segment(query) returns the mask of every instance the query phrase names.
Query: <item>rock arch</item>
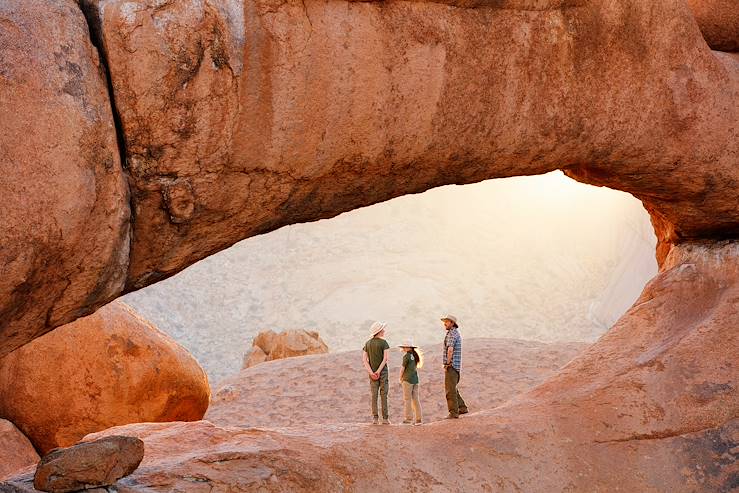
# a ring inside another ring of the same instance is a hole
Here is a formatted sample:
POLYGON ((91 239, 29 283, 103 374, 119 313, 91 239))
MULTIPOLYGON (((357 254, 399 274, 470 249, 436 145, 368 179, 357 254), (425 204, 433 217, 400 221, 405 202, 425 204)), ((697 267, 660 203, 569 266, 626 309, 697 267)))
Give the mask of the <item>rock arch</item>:
POLYGON ((4 175, 0 188, 7 200, 1 259, 4 268, 0 355, 126 292, 157 281, 238 240, 294 222, 314 220, 432 186, 563 169, 575 179, 628 191, 641 199, 652 216, 660 242, 658 257, 663 261, 671 245, 691 240, 735 238, 739 232, 737 106, 739 63, 734 55, 709 50, 685 1, 672 0, 651 6, 638 1, 494 2, 476 6, 415 2, 179 2, 96 0, 81 1, 86 17, 72 0, 51 6, 40 1, 6 3, 3 12, 3 136, 4 175), (45 198, 32 214, 29 196, 45 198), (29 33, 43 33, 34 45, 29 33), (59 125, 47 124, 57 114, 59 125))

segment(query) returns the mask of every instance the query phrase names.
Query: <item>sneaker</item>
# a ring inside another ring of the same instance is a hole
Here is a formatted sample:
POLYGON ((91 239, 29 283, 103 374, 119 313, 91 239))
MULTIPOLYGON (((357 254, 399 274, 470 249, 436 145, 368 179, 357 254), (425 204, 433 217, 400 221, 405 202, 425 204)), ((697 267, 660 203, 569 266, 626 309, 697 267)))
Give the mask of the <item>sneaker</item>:
POLYGON ((460 410, 459 413, 460 415, 467 414, 469 412, 468 409, 463 409, 465 410, 460 410))
POLYGON ((415 422, 415 425, 418 426, 423 424, 424 423, 420 420, 419 420, 415 422))
POLYGON ((410 425, 414 423, 410 420, 405 420, 401 423, 405 425, 410 425))
POLYGON ((372 421, 373 426, 374 425, 378 425, 379 423, 379 419, 376 417, 374 417, 372 421))
POLYGON ((457 415, 450 414, 444 419, 459 419, 459 416, 457 415))
POLYGON ((391 424, 389 420, 390 419, 383 419, 382 422, 383 425, 389 425, 391 424))

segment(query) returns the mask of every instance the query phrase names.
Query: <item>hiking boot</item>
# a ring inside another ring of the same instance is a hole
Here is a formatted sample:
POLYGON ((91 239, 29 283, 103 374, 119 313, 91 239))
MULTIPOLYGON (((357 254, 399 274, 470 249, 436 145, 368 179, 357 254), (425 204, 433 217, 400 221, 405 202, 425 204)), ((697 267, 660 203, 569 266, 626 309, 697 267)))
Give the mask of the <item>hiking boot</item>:
POLYGON ((405 420, 401 423, 405 425, 410 425, 414 423, 410 420, 405 420))
POLYGON ((379 423, 379 418, 377 417, 373 417, 372 424, 374 425, 378 425, 379 423))
POLYGON ((383 419, 382 422, 383 425, 389 425, 391 424, 389 420, 390 419, 383 419))
POLYGON ((461 410, 461 408, 459 412, 460 415, 467 414, 469 413, 468 409, 461 410))
POLYGON ((459 415, 456 415, 450 414, 444 419, 459 419, 459 415))

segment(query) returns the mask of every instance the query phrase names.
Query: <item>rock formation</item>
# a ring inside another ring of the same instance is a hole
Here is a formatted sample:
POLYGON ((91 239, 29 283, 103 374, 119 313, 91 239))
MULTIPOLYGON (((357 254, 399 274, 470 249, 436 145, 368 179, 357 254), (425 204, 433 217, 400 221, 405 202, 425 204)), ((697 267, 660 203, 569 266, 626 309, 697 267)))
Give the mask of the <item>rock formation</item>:
POLYGON ((53 493, 67 493, 109 486, 114 485, 119 479, 132 473, 140 464, 144 455, 144 444, 139 438, 124 436, 108 436, 96 440, 78 444, 71 447, 56 449, 44 457, 38 465, 34 474, 30 472, 14 479, 6 484, 0 484, 0 491, 34 491, 38 490, 53 493))
POLYGON ((2 185, 11 219, 1 232, 4 266, 0 355, 128 291, 153 283, 240 239, 292 223, 334 216, 344 211, 440 185, 562 169, 578 180, 628 191, 641 199, 652 216, 661 244, 658 254, 662 261, 673 243, 704 238, 736 238, 739 234, 737 187, 739 60, 733 55, 709 50, 686 1, 532 0, 433 2, 336 2, 248 0, 244 2, 89 0, 80 1, 107 67, 112 93, 106 102, 104 80, 76 1, 49 2, 12 0, 2 7, 3 45, 3 78, 16 82, 2 85, 4 138, 2 185), (119 117, 118 149, 125 157, 129 194, 117 158, 109 103, 119 117), (130 254, 127 240, 129 218, 134 217, 130 254), (63 175, 57 171, 58 162, 70 162, 63 175), (75 125, 47 125, 72 119, 75 125), (35 140, 18 139, 21 132, 35 140))
MULTIPOLYGON (((608 334, 543 384, 497 408, 474 413, 454 422, 443 421, 418 427, 342 424, 338 411, 336 423, 278 429, 253 429, 219 426, 206 422, 130 425, 106 431, 88 438, 120 434, 136 436, 145 441, 147 452, 140 469, 120 483, 134 491, 187 491, 195 485, 239 491, 316 491, 372 491, 427 490, 450 491, 681 491, 700 492, 733 491, 739 471, 739 393, 737 389, 739 337, 736 330, 739 264, 739 244, 728 242, 720 244, 689 244, 672 250, 661 271, 637 303, 608 334)), ((478 381, 467 381, 466 386, 484 385, 478 381)), ((260 371, 258 366, 243 373, 260 371)))
POLYGON ((9 0, 0 3, 0 194, 2 198, 0 234, 0 357, 53 328, 85 315, 119 295, 125 284, 129 252, 129 205, 128 188, 123 174, 105 78, 97 53, 89 38, 87 25, 75 1, 9 0))
POLYGON ((243 368, 247 368, 263 362, 306 355, 328 353, 328 347, 321 338, 317 331, 295 330, 290 330, 277 333, 272 330, 260 332, 253 340, 252 348, 244 356, 243 368))
POLYGON ((29 440, 10 422, 0 418, 0 480, 10 476, 27 467, 35 464, 39 461, 39 457, 29 440))
POLYGON ((42 454, 56 447, 72 445, 89 433, 118 425, 137 422, 194 420, 201 419, 208 407, 210 392, 206 376, 194 358, 183 348, 123 304, 115 301, 89 316, 66 325, 26 345, 0 360, 0 415, 14 422, 29 438, 42 454))
MULTIPOLYGON (((238 240, 291 223, 313 220, 435 186, 562 169, 577 180, 627 191, 643 201, 657 231, 662 272, 645 290, 643 296, 610 332, 548 382, 501 407, 454 422, 431 424, 432 433, 349 424, 277 430, 224 429, 207 423, 139 424, 105 432, 138 434, 151 451, 140 470, 121 481, 130 491, 171 491, 224 485, 231 491, 369 490, 430 489, 457 491, 593 491, 732 491, 739 476, 738 353, 739 238, 739 57, 709 49, 686 0, 534 0, 418 2, 215 1, 81 0, 109 76, 110 90, 106 97, 104 76, 77 1, 7 0, 0 5, 0 190, 4 199, 0 246, 0 356, 128 291, 155 282, 238 240), (125 175, 117 153, 125 156, 125 175)), ((76 426, 42 438, 34 430, 60 430, 49 415, 83 423, 66 385, 100 393, 95 402, 115 402, 116 408, 94 415, 132 416, 127 404, 147 397, 167 399, 169 390, 146 380, 122 402, 115 375, 103 382, 79 369, 106 356, 128 358, 121 374, 153 374, 136 368, 157 348, 112 335, 102 344, 88 346, 71 336, 47 347, 37 370, 27 347, 16 351, 2 363, 17 382, 0 388, 3 409, 41 450, 78 435, 76 426)), ((709 44, 723 48, 732 17, 710 24, 726 5, 717 2, 700 18, 709 44)), ((189 382, 204 380, 194 367, 189 382)))
POLYGON ((693 12, 704 37, 712 49, 730 52, 739 52, 739 7, 734 0, 687 0, 693 12))

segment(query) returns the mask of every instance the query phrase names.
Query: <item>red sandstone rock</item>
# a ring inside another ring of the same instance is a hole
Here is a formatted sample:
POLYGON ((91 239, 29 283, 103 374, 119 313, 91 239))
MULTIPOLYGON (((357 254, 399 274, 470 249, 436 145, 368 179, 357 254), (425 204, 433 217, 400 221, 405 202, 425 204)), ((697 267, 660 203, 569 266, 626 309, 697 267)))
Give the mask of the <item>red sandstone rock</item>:
POLYGON ((247 368, 263 362, 299 356, 327 353, 328 347, 316 331, 292 330, 276 333, 271 330, 260 332, 253 340, 252 349, 244 355, 243 368, 247 368))
MULTIPOLYGON (((437 422, 418 427, 342 424, 339 404, 314 409, 316 413, 331 412, 336 423, 278 429, 252 429, 219 427, 207 422, 131 425, 93 435, 87 439, 123 433, 141 438, 147 446, 141 469, 119 483, 131 491, 188 491, 195 486, 233 491, 360 491, 387 492, 405 490, 472 491, 680 491, 701 492, 732 491, 739 471, 739 401, 737 355, 739 344, 737 301, 739 294, 739 243, 691 244, 671 250, 660 274, 645 290, 640 300, 609 333, 542 385, 500 407, 468 415, 459 420, 437 422)), ((267 366, 294 364, 295 360, 284 360, 267 366)), ((465 385, 486 385, 481 380, 465 385)))
POLYGON ((114 302, 92 315, 62 327, 26 345, 0 360, 0 415, 13 421, 43 454, 56 447, 73 445, 86 434, 113 426, 136 422, 194 420, 200 419, 208 408, 210 392, 206 375, 190 353, 122 303, 114 302))
POLYGON ((113 485, 117 480, 130 474, 137 468, 144 456, 144 444, 139 438, 125 436, 109 436, 94 441, 82 443, 68 448, 56 449, 42 458, 36 470, 34 478, 34 487, 39 490, 54 493, 67 493, 94 487, 113 485))
POLYGON ((0 357, 57 326, 87 314, 120 294, 126 279, 129 250, 129 220, 128 191, 121 166, 104 74, 96 51, 89 39, 88 28, 76 1, 8 0, 0 4, 0 215, 0 357))
MULTIPOLYGON (((672 243, 698 238, 739 237, 738 166, 739 58, 709 50, 685 1, 660 2, 593 0, 450 1, 455 7, 429 2, 338 2, 250 0, 246 2, 89 0, 82 1, 109 65, 115 106, 120 116, 135 223, 128 260, 128 196, 118 158, 104 79, 77 2, 11 1, 3 6, 2 84, 2 194, 6 197, 0 263, 4 268, 0 289, 0 355, 122 293, 157 281, 238 240, 291 223, 329 217, 357 207, 440 185, 562 169, 578 180, 628 191, 643 200, 657 227, 661 261, 672 243)), ((717 2, 706 12, 727 12, 717 2)))
POLYGON ((39 457, 29 440, 10 422, 0 418, 0 480, 1 480, 27 467, 35 464, 39 461, 39 457))
POLYGON ((128 287, 144 286, 240 239, 287 224, 332 216, 350 209, 444 184, 471 182, 494 177, 538 173, 560 168, 579 180, 625 190, 640 198, 662 226, 660 236, 669 244, 685 238, 739 236, 739 210, 735 191, 738 180, 739 63, 730 56, 709 51, 685 2, 628 0, 461 2, 462 9, 428 2, 336 2, 251 0, 246 2, 184 1, 163 4, 152 0, 88 2, 110 65, 113 87, 125 134, 136 218, 128 287))
POLYGON ((710 47, 716 50, 735 52, 739 51, 739 6, 735 0, 687 0, 694 13, 703 35, 710 47))

